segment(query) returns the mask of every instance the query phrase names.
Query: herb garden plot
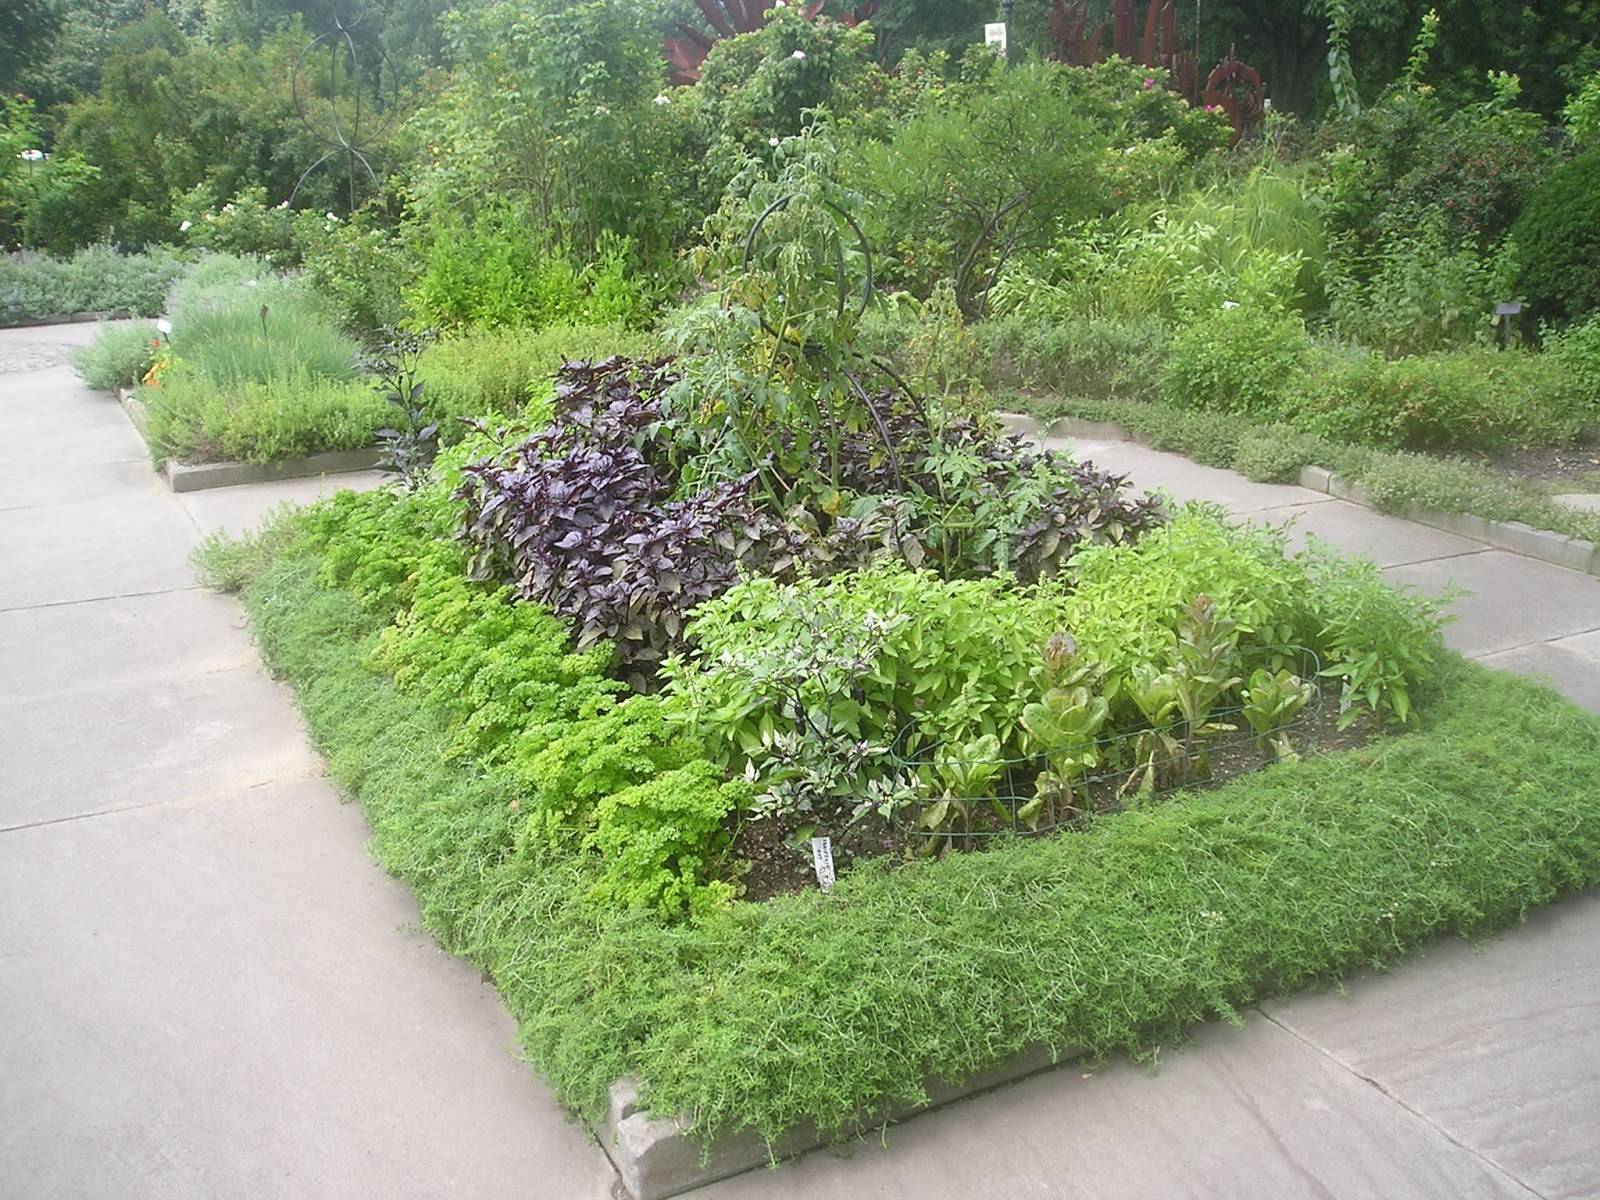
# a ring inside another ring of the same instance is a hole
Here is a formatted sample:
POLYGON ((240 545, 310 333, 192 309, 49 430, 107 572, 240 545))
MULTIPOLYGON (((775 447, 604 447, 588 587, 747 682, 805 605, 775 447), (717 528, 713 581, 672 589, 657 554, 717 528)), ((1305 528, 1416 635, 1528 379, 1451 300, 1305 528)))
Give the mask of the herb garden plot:
POLYGON ((560 373, 554 407, 453 446, 413 488, 340 496, 211 561, 249 584, 247 597, 266 656, 295 687, 335 775, 367 805, 380 858, 415 887, 431 928, 495 979, 521 1024, 527 1050, 569 1105, 597 1117, 618 1079, 637 1079, 646 1111, 678 1115, 696 1137, 751 1128, 772 1139, 805 1123, 840 1133, 923 1102, 932 1081, 959 1083, 1039 1046, 1095 1052, 1145 1048, 1259 995, 1392 958, 1440 931, 1481 931, 1600 874, 1600 728, 1547 692, 1495 682, 1443 654, 1433 603, 1388 589, 1372 566, 1313 549, 1288 557, 1280 533, 1233 525, 1201 505, 1170 511, 1126 494, 1122 480, 1006 439, 962 411, 879 400, 887 419, 844 428, 831 455, 792 454, 807 431, 775 425, 752 470, 730 470, 747 450, 706 414, 705 360, 576 363, 560 373), (850 850, 828 895, 804 883, 809 834, 850 850))

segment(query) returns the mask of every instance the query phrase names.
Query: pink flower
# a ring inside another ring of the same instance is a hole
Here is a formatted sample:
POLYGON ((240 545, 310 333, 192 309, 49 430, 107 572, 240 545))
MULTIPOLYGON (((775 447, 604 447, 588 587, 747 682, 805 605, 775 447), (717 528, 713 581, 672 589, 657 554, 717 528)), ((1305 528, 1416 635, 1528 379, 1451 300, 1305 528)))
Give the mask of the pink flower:
POLYGON ((1145 77, 1143 81, 1143 88, 1147 91, 1153 89, 1157 81, 1152 77, 1145 77))

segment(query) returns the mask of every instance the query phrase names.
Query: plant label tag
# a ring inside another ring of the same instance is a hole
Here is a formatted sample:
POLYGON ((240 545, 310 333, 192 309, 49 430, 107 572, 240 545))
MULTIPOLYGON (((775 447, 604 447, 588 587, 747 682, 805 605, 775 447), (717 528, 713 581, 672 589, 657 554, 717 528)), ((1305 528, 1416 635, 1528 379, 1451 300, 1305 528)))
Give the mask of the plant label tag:
POLYGON ((811 842, 816 876, 821 890, 825 892, 830 891, 835 881, 835 872, 830 837, 814 837, 811 842))
POLYGON ((1002 22, 986 23, 984 27, 985 45, 992 47, 1001 58, 1007 57, 1008 44, 1008 33, 1006 24, 1002 22))

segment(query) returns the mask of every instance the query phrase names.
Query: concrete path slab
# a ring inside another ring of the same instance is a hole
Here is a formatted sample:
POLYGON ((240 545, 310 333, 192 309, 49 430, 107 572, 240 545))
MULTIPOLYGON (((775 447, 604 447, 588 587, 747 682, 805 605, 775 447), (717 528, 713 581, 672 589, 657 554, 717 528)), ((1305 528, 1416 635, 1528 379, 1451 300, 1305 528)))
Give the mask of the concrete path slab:
MULTIPOLYGON (((602 1200, 615 1177, 603 1155, 516 1057, 513 1025, 492 989, 418 931, 415 903, 366 855, 366 824, 323 777, 287 690, 266 677, 234 601, 200 591, 185 562, 201 525, 146 466, 142 445, 115 401, 83 389, 63 367, 0 377, 1 454, 0 517, 0 831, 0 1200, 365 1197, 602 1200), (65 463, 53 493, 15 464, 65 463)), ((94 336, 92 325, 26 333, 78 343, 94 336)), ((280 496, 225 501, 237 515, 280 496)))
POLYGON ((1347 994, 1305 995, 1265 1006, 1270 1017, 1334 1061, 1354 1070, 1412 1111, 1421 1112, 1451 1139, 1469 1146, 1549 1200, 1578 1200, 1600 1194, 1600 986, 1600 896, 1588 895, 1533 913, 1527 926, 1476 951, 1460 943, 1444 943, 1389 975, 1352 981, 1347 994))
POLYGON ((220 795, 285 779, 300 779, 322 774, 322 760, 311 750, 291 697, 256 664, 241 669, 101 686, 46 698, 0 701, 0 802, 0 829, 168 802, 173 799, 220 795))
MULTIPOLYGON (((1582 638, 1571 638, 1547 642, 1539 642, 1484 656, 1480 660, 1484 665, 1534 678, 1548 684, 1591 712, 1600 713, 1600 658, 1575 648, 1582 638)), ((1590 638, 1600 638, 1600 634, 1590 634, 1590 638)))
POLYGON ((1269 1021, 1253 1017, 1244 1030, 1217 1025, 1201 1030, 1189 1046, 1163 1056, 1155 1074, 1123 1060, 1091 1073, 1068 1067, 915 1119, 888 1132, 888 1146, 868 1141, 844 1150, 822 1150, 771 1171, 747 1174, 695 1193, 709 1200, 831 1200, 836 1197, 1003 1197, 1008 1200, 1281 1200, 1316 1197, 1343 1200, 1465 1200, 1489 1197, 1528 1200, 1533 1195, 1504 1172, 1447 1138, 1427 1120, 1397 1105, 1356 1076, 1269 1021))
POLYGON ((112 1200, 345 1197, 600 1200, 608 1196, 613 1172, 579 1126, 567 1122, 514 1055, 515 1026, 478 972, 440 952, 420 927, 407 890, 358 856, 366 831, 359 810, 338 803, 323 780, 311 780, 6 833, 0 843, 0 1157, 0 1196, 25 1200, 70 1196, 112 1200))
POLYGON ((1154 450, 1131 442, 1090 439, 1046 438, 1043 445, 1067 450, 1077 458, 1092 460, 1099 468, 1128 473, 1139 489, 1162 489, 1181 501, 1206 500, 1222 505, 1234 513, 1248 513, 1294 505, 1324 503, 1330 499, 1325 494, 1294 485, 1255 483, 1234 472, 1204 466, 1174 454, 1154 450))
POLYGON ((5 422, 6 438, 0 441, 0 464, 75 462, 112 462, 150 459, 144 442, 112 395, 87 388, 68 367, 61 367, 22 375, 0 373, 0 419, 5 422))
POLYGON ((379 471, 362 471, 310 478, 283 480, 269 483, 200 490, 178 494, 178 501, 203 533, 224 530, 235 535, 255 529, 269 513, 283 504, 302 505, 311 503, 341 490, 366 491, 375 489, 393 477, 379 471))
POLYGON ((1392 568, 1386 572, 1390 579, 1438 596, 1454 586, 1468 593, 1449 607, 1456 619, 1446 630, 1446 643, 1466 655, 1479 656, 1600 629, 1600 579, 1501 550, 1485 550, 1473 554, 1392 568))
POLYGON ((116 499, 125 500, 131 493, 154 493, 151 482, 159 482, 146 457, 121 461, 95 462, 72 460, 43 463, 0 464, 0 511, 56 506, 66 497, 82 502, 116 499))
POLYGON ((139 596, 0 611, 0 661, 6 664, 4 691, 0 703, 16 700, 29 701, 101 690, 113 685, 157 682, 260 666, 244 616, 233 599, 198 587, 139 596))
POLYGON ((196 537, 194 525, 176 504, 166 503, 158 493, 138 491, 121 499, 110 497, 89 501, 73 501, 0 511, 0 546, 5 546, 5 570, 0 573, 0 610, 176 589, 195 585, 187 560, 196 537))
POLYGON ((1332 498, 1322 502, 1252 511, 1249 518, 1254 522, 1290 527, 1290 548, 1299 549, 1313 536, 1333 545, 1346 553, 1363 554, 1383 567, 1393 566, 1483 551, 1484 545, 1466 538, 1374 512, 1361 506, 1332 498))

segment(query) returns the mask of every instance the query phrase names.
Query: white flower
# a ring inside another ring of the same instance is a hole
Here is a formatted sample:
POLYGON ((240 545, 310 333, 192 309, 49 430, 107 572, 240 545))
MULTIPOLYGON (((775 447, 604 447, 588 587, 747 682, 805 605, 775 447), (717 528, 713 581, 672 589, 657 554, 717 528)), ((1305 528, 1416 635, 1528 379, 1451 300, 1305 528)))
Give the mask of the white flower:
POLYGON ((774 147, 774 148, 779 146, 780 142, 779 138, 775 136, 769 137, 769 146, 774 147))
POLYGON ((286 198, 284 201, 280 202, 280 204, 276 206, 279 209, 287 209, 289 205, 289 202, 286 198))
POLYGON ((654 98, 653 103, 659 106, 669 104, 671 99, 664 93, 658 95, 654 98))
POLYGON ((599 116, 609 115, 610 111, 608 107, 603 105, 596 105, 594 111, 594 115, 599 116))
POLYGON ((170 335, 172 328, 171 322, 164 317, 156 322, 156 326, 159 332, 164 335, 170 335))
POLYGON ((189 220, 185 219, 180 225, 179 230, 180 232, 187 232, 191 227, 193 223, 189 220))
POLYGON ((1239 308, 1239 303, 1231 300, 1223 300, 1221 307, 1225 310, 1229 310, 1239 308))
POLYGON ((232 202, 225 204, 222 211, 225 213, 232 213, 234 210, 234 206, 232 202))
POLYGON ((330 222, 337 222, 338 218, 332 211, 326 213, 326 220, 330 222))
POLYGON ((795 49, 792 54, 791 57, 796 60, 804 60, 806 57, 805 51, 799 49, 795 49))
POLYGON ((252 288, 258 286, 258 281, 255 279, 252 279, 245 281, 245 286, 252 288))

